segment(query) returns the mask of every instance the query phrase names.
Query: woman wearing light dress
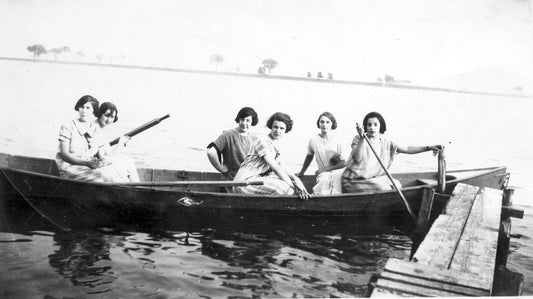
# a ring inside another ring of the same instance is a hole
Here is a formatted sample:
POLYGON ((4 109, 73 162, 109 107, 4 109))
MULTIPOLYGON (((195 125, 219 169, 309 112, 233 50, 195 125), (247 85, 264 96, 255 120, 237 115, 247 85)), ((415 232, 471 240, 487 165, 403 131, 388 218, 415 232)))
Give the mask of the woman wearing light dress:
POLYGON ((320 129, 320 133, 314 136, 309 140, 308 147, 308 151, 301 169, 297 176, 302 177, 314 158, 318 167, 315 173, 316 177, 316 184, 313 188, 313 193, 320 195, 341 194, 341 178, 342 172, 346 164, 344 157, 342 144, 336 138, 332 131, 337 128, 337 121, 331 112, 323 112, 318 118, 316 123, 318 128, 320 129))

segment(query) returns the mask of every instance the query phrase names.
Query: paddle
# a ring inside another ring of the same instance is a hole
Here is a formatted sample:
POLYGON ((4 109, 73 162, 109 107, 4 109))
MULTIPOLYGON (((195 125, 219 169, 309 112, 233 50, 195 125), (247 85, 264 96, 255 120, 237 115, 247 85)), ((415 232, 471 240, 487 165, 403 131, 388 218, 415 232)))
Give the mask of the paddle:
POLYGON ((365 133, 362 134, 367 143, 377 159, 382 168, 391 182, 398 195, 400 196, 407 210, 411 216, 416 225, 417 222, 417 218, 414 214, 409 204, 403 194, 399 189, 394 181, 392 177, 374 149, 369 140, 365 133))
POLYGON ((221 186, 230 187, 237 186, 260 185, 265 184, 261 181, 252 181, 248 182, 244 181, 162 181, 160 182, 142 182, 120 183, 112 183, 113 185, 128 186, 151 187, 161 186, 170 187, 177 186, 175 187, 184 186, 196 185, 205 186, 221 186))
MULTIPOLYGON (((165 119, 170 117, 170 113, 159 118, 156 118, 124 134, 124 136, 132 137, 154 126, 158 124, 165 119)), ((110 143, 111 146, 115 145, 119 142, 120 138, 121 137, 118 137, 113 140, 110 143)))

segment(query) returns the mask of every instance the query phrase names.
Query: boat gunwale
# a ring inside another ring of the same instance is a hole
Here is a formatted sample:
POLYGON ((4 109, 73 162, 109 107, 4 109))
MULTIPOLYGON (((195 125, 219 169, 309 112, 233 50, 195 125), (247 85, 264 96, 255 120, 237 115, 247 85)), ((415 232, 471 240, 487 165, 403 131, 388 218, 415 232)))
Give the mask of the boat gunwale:
MULTIPOLYGON (((149 191, 153 193, 185 193, 193 195, 199 195, 226 198, 230 196, 234 198, 254 198, 259 199, 263 198, 278 199, 299 199, 297 195, 273 195, 255 194, 227 193, 207 191, 197 191, 179 190, 159 189, 158 187, 134 186, 121 186, 120 184, 99 182, 84 181, 66 178, 55 175, 41 173, 32 171, 9 167, 0 167, 3 173, 4 169, 28 175, 67 182, 82 185, 106 187, 110 187, 114 189, 120 189, 145 191, 149 191)), ((459 173, 464 172, 483 171, 465 177, 453 179, 445 182, 448 184, 455 184, 470 179, 486 175, 493 172, 506 169, 506 166, 496 166, 492 167, 454 170, 447 171, 447 174, 459 173)), ((396 193, 396 190, 381 190, 377 191, 372 191, 357 193, 348 193, 325 195, 312 195, 311 199, 338 198, 378 195, 392 193, 396 193)), ((437 185, 437 181, 421 185, 401 188, 401 190, 409 191, 424 188, 435 188, 437 185)), ((391 175, 420 174, 434 174, 435 172, 428 171, 426 172, 413 172, 391 173, 391 175)), ((173 171, 180 171, 178 170, 170 170, 173 171)))

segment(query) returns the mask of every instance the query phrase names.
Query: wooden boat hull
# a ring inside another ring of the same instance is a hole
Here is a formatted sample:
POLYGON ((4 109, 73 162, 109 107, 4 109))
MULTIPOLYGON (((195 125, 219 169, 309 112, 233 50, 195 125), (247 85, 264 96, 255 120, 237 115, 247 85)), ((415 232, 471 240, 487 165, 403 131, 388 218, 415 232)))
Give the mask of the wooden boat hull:
MULTIPOLYGON (((126 223, 147 226, 165 225, 185 221, 219 221, 223 219, 264 216, 297 217, 348 217, 355 216, 388 217, 406 213, 403 203, 394 191, 386 191, 313 197, 308 201, 300 201, 297 196, 273 196, 236 194, 216 192, 212 190, 188 190, 182 187, 177 188, 135 187, 101 183, 78 181, 61 178, 55 174, 53 161, 44 159, 32 160, 28 157, 4 155, 0 157, 0 180, 2 185, 12 193, 17 193, 37 211, 61 226, 70 225, 72 218, 84 226, 115 226, 126 223), (38 161, 40 173, 35 171, 34 161, 38 161)), ((450 172, 447 190, 451 190, 458 182, 500 189, 505 185, 506 171, 504 166, 484 169, 450 172)), ((420 204, 424 188, 436 188, 436 172, 418 173, 392 174, 406 186, 401 190, 416 213, 420 204)), ((212 174, 165 170, 164 173, 174 181, 178 176, 185 180, 199 176, 211 178, 219 174, 212 174)), ((149 170, 152 181, 165 175, 157 175, 157 171, 149 170)), ((313 185, 313 177, 308 177, 303 180, 309 185, 313 185)), ((446 200, 447 196, 437 195, 437 200, 446 200)), ((146 178, 146 171, 140 171, 141 177, 146 178)))

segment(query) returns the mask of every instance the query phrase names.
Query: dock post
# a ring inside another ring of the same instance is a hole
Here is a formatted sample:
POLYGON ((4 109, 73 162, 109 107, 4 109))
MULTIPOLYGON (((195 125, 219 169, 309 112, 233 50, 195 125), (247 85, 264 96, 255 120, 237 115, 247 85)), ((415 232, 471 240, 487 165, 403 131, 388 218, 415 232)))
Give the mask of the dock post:
MULTIPOLYGON (((498 254, 496 260, 496 266, 506 266, 509 247, 510 243, 511 221, 509 213, 502 213, 500 225, 500 231, 498 243, 498 254)), ((512 197, 514 193, 514 188, 507 188, 503 190, 502 203, 502 207, 512 207, 512 197)))

